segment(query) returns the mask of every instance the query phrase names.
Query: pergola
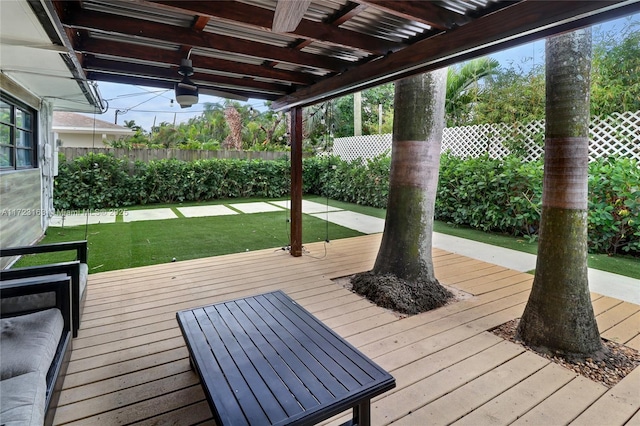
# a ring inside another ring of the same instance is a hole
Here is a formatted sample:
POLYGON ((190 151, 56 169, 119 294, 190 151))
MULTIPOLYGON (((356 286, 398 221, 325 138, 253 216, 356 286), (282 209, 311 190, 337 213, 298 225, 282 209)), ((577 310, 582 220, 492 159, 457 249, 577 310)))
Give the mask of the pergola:
POLYGON ((78 81, 95 80, 172 89, 184 77, 177 72, 185 59, 192 60, 193 74, 189 78, 200 92, 234 98, 269 99, 274 110, 289 110, 291 114, 291 255, 302 255, 302 107, 545 37, 640 11, 640 0, 608 1, 467 0, 413 1, 387 0, 254 0, 225 1, 163 0, 29 0, 30 5, 45 28, 53 44, 59 47, 78 81))

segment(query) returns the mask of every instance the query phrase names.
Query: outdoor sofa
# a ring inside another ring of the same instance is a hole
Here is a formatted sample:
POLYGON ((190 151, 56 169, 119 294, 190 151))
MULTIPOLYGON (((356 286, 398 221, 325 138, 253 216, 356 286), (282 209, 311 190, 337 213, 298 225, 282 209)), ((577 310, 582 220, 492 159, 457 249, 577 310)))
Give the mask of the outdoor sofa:
MULTIPOLYGON (((0 281, 57 274, 66 274, 71 278, 72 288, 71 292, 72 300, 72 329, 73 337, 77 337, 81 321, 81 316, 86 298, 87 292, 88 264, 87 263, 88 255, 87 240, 39 245, 10 247, 0 249, 0 257, 12 257, 26 255, 67 251, 75 251, 75 261, 61 262, 33 266, 5 269, 0 272, 0 281)), ((0 305, 0 309, 4 310, 7 300, 3 300, 0 305)))
POLYGON ((10 280, 3 280, 0 284, 0 298, 12 300, 0 313, 0 422, 4 425, 32 425, 36 426, 52 424, 61 389, 71 353, 72 342, 71 331, 71 280, 67 274, 56 274, 10 280), (42 303, 40 307, 34 306, 34 301, 46 301, 54 304, 42 303))

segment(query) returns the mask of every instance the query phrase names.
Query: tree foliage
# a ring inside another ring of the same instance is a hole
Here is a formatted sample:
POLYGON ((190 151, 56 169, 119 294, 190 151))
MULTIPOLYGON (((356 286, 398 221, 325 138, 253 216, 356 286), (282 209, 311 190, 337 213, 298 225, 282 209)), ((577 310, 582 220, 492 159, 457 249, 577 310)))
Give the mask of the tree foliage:
POLYGON ((640 111, 640 22, 634 22, 627 25, 617 38, 615 34, 605 33, 597 35, 598 41, 594 43, 592 60, 591 115, 602 116, 609 115, 614 112, 633 111, 640 111))
POLYGON ((487 57, 483 57, 455 66, 449 68, 447 78, 446 107, 445 113, 448 127, 452 127, 464 125, 471 120, 474 106, 478 101, 479 98, 485 91, 479 82, 485 78, 496 74, 500 65, 497 60, 487 57))

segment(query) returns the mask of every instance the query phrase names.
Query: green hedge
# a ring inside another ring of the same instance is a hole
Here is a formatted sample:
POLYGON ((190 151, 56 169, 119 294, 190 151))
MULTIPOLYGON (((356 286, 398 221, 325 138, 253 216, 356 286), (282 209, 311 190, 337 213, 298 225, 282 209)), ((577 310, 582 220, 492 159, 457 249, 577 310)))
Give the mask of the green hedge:
POLYGON ((60 160, 59 175, 55 178, 54 195, 54 205, 56 209, 77 209, 117 207, 140 204, 200 201, 224 198, 255 197, 276 198, 290 193, 290 166, 287 160, 266 161, 260 160, 215 159, 184 162, 172 159, 155 161, 147 163, 137 162, 132 165, 127 160, 117 159, 111 155, 99 154, 90 154, 68 163, 60 160))
MULTIPOLYGON (((524 237, 535 241, 539 226, 541 203, 543 167, 542 161, 523 163, 520 159, 511 157, 500 160, 483 157, 475 159, 460 159, 444 153, 441 158, 440 176, 435 211, 436 219, 461 226, 524 237)), ((626 158, 607 158, 592 162, 589 166, 589 210, 588 221, 589 247, 592 252, 613 254, 620 253, 640 256, 640 165, 637 161, 626 158)), ((335 158, 312 159, 304 178, 309 180, 305 185, 305 191, 339 200, 377 207, 386 207, 390 161, 388 157, 380 157, 367 161, 363 167, 358 160, 350 164, 335 158)))
MULTIPOLYGON (((288 160, 273 161, 212 159, 187 162, 164 160, 134 164, 103 154, 91 154, 68 163, 62 161, 54 190, 55 208, 61 209, 104 208, 153 203, 165 203, 245 197, 277 198, 290 193, 290 164, 288 160)), ((463 160, 446 154, 441 157, 440 180, 436 202, 436 219, 458 225, 535 239, 538 231, 541 203, 543 166, 541 161, 524 163, 514 157, 498 160, 485 157, 463 160)), ((592 252, 640 255, 640 163, 627 158, 608 158, 589 163, 589 247, 592 252)), ((326 196, 333 199, 381 208, 386 207, 388 197, 390 160, 386 155, 366 161, 345 162, 336 157, 316 157, 303 160, 303 189, 305 193, 326 196)))

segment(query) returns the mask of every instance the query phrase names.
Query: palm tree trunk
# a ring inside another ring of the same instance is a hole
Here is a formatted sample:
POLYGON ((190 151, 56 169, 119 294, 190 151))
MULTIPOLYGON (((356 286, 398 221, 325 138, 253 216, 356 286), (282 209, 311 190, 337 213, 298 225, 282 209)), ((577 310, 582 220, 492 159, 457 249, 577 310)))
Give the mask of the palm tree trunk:
POLYGON ((518 328, 518 332, 523 341, 533 347, 545 348, 553 352, 575 357, 595 356, 603 350, 589 294, 587 270, 587 204, 590 70, 591 56, 591 29, 586 29, 546 39, 546 116, 543 195, 539 245, 535 276, 532 291, 518 328))
POLYGON ((391 274, 409 281, 421 280, 438 285, 433 269, 432 254, 432 237, 434 210, 439 170, 440 147, 444 125, 444 110, 447 69, 442 69, 437 71, 403 79, 396 83, 394 123, 389 198, 384 232, 381 245, 373 271, 376 275, 391 274))

